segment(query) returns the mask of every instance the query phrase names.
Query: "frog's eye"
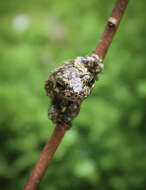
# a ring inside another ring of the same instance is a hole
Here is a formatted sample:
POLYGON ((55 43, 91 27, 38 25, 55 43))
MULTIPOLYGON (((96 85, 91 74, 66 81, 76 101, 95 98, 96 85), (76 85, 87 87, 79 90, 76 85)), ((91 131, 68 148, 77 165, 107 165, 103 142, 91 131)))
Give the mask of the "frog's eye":
POLYGON ((94 85, 95 79, 94 78, 92 79, 88 82, 88 86, 91 87, 92 87, 93 83, 94 85))
POLYGON ((56 83, 56 87, 59 89, 63 90, 65 88, 64 85, 57 81, 56 83))

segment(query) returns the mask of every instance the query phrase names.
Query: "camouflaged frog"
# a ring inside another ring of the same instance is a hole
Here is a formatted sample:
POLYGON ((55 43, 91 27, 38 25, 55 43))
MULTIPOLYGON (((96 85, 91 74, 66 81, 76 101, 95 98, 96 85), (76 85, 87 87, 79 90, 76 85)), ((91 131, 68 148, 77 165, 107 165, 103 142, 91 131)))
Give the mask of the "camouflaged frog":
POLYGON ((89 57, 88 56, 84 57, 78 57, 74 60, 70 60, 66 62, 62 65, 53 71, 48 77, 45 84, 45 89, 47 93, 47 94, 51 99, 51 106, 48 114, 51 120, 55 123, 59 125, 65 125, 69 128, 71 125, 73 118, 75 118, 79 112, 80 108, 80 106, 83 100, 88 97, 92 90, 93 89, 95 80, 97 80, 97 74, 103 72, 103 64, 101 64, 101 60, 95 55, 93 55, 89 57))

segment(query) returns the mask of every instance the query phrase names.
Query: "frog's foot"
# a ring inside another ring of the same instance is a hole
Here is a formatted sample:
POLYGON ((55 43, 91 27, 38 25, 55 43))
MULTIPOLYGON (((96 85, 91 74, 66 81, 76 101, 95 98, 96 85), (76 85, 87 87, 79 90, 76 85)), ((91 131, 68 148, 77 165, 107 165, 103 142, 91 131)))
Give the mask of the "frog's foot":
POLYGON ((73 118, 69 117, 70 116, 64 113, 60 113, 57 119, 57 125, 60 127, 66 127, 66 129, 70 129, 72 125, 72 119, 73 118))
POLYGON ((66 107, 65 111, 60 113, 58 119, 59 119, 59 123, 63 125, 67 126, 68 129, 70 129, 72 125, 72 120, 78 115, 80 108, 80 104, 78 103, 76 103, 69 101, 66 106, 66 107))
POLYGON ((104 72, 103 68, 104 66, 102 62, 102 59, 98 58, 100 57, 95 54, 90 55, 92 56, 78 57, 76 58, 75 61, 84 63, 87 68, 88 68, 89 72, 91 72, 94 76, 97 80, 97 74, 102 73, 104 72))
POLYGON ((50 119, 54 122, 53 123, 57 124, 59 126, 65 127, 64 126, 68 129, 70 129, 72 125, 72 120, 78 115, 80 108, 80 104, 78 103, 73 102, 69 101, 67 101, 66 104, 60 102, 60 104, 52 104, 48 114, 50 119))

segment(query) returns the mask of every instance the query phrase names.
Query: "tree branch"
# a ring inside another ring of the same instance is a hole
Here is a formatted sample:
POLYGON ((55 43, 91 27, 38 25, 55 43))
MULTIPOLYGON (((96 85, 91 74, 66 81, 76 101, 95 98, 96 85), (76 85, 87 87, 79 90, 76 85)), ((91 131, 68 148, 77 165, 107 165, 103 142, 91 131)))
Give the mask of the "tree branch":
POLYGON ((45 146, 41 154, 39 159, 31 173, 29 177, 27 182, 24 187, 24 190, 35 190, 39 184, 47 169, 57 148, 61 142, 62 139, 65 134, 67 128, 64 126, 56 126, 52 135, 50 139, 45 146))
MULTIPOLYGON (((24 190, 36 190, 36 189, 45 173, 55 152, 67 130, 66 126, 56 126, 52 135, 50 139, 46 145, 45 146, 38 161, 35 166, 30 175, 27 182, 24 187, 24 190)), ((103 34, 99 43, 95 50, 92 52, 97 55, 98 55, 99 58, 103 60, 112 41, 118 27, 123 15, 125 10, 128 3, 128 0, 117 0, 117 1, 113 10, 110 18, 109 18, 103 34)))

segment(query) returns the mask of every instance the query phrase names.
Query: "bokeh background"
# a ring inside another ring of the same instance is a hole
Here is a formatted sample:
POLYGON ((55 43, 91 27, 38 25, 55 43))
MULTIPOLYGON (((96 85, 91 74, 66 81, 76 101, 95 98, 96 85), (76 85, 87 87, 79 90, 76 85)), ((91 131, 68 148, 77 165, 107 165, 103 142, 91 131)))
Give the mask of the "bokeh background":
MULTIPOLYGON (((44 82, 50 72, 65 60, 74 58, 78 56, 90 55, 92 51, 96 46, 99 39, 103 31, 106 22, 116 0, 87 0, 83 1, 79 0, 27 0, 23 1, 17 0, 1 0, 0 5, 0 190, 16 190, 22 188, 32 168, 39 157, 42 149, 54 129, 54 125, 48 119, 47 113, 50 102, 44 91, 44 82)), ((39 189, 46 190, 72 190, 76 189, 125 190, 142 190, 146 189, 146 66, 145 62, 146 56, 146 13, 145 8, 146 4, 146 0, 134 0, 130 2, 116 36, 105 60, 105 68, 104 75, 100 75, 100 80, 96 83, 94 91, 83 104, 79 116, 74 120, 72 130, 68 131, 61 144, 47 172, 40 185, 39 189)))

